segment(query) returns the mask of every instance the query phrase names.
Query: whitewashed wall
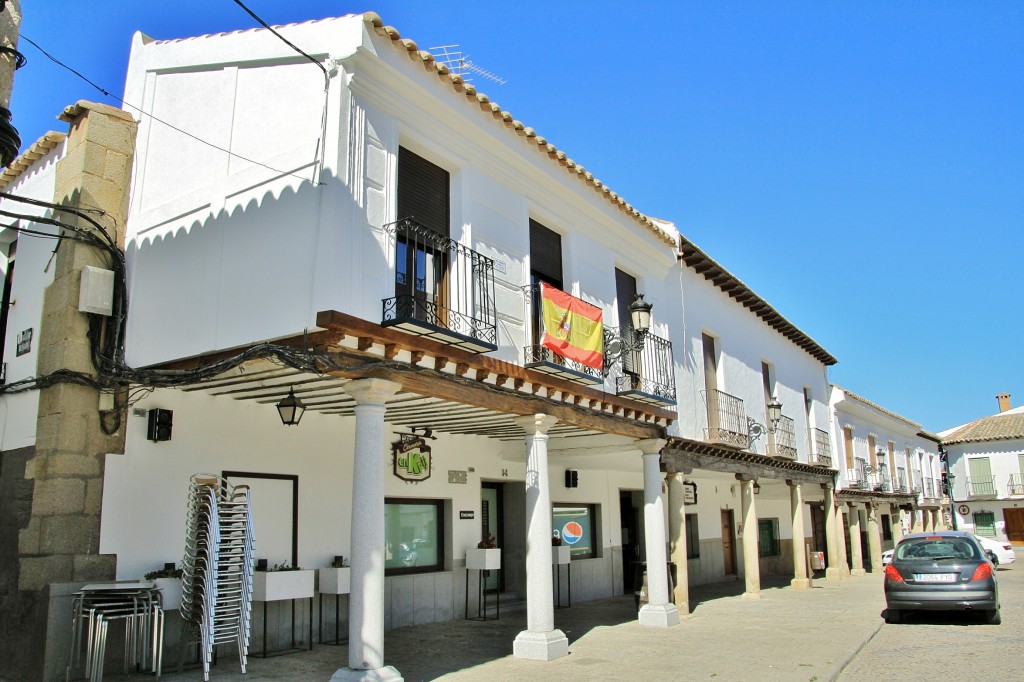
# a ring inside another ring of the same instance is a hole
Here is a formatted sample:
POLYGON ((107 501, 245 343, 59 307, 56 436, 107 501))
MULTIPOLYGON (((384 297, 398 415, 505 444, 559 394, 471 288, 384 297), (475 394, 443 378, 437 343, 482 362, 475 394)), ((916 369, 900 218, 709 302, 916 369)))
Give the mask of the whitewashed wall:
MULTIPOLYGON (((0 228, 0 247, 5 255, 11 241, 18 240, 15 269, 5 341, 3 361, 7 363, 7 384, 37 375, 39 336, 45 288, 52 282, 55 269, 52 262, 55 240, 20 234, 5 228, 0 228), (33 329, 31 349, 27 354, 17 356, 17 340, 19 333, 28 329, 33 329)), ((39 396, 38 390, 21 393, 0 395, 3 428, 0 447, 4 451, 34 445, 39 396)), ((27 198, 53 202, 56 164, 63 155, 66 145, 62 142, 37 161, 5 188, 5 192, 27 198)), ((9 200, 0 200, 6 211, 44 217, 60 217, 43 208, 9 200)), ((54 235, 57 229, 48 225, 21 220, 19 226, 54 235)), ((0 256, 0 267, 5 277, 7 259, 0 256)))
POLYGON ((991 510, 995 515, 997 537, 1007 538, 1003 509, 1008 508, 1024 507, 1024 498, 1007 499, 1007 484, 1012 474, 1021 474, 1018 455, 1024 452, 1024 439, 1003 440, 978 443, 959 443, 945 446, 949 455, 950 469, 955 478, 953 494, 954 503, 952 512, 957 515, 957 524, 960 529, 973 531, 975 527, 973 514, 991 510), (968 495, 968 479, 970 475, 968 460, 975 457, 988 457, 997 492, 1001 500, 971 500, 968 495), (960 514, 957 510, 960 505, 966 505, 971 511, 967 514, 960 514))

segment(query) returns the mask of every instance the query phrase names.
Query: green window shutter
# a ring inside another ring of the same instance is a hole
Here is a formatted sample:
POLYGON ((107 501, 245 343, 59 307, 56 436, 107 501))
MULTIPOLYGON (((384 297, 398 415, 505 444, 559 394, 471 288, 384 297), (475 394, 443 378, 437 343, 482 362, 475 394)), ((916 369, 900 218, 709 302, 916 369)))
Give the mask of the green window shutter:
POLYGON ((992 512, 978 512, 973 515, 975 527, 975 532, 977 535, 994 538, 996 536, 995 523, 995 514, 992 512))

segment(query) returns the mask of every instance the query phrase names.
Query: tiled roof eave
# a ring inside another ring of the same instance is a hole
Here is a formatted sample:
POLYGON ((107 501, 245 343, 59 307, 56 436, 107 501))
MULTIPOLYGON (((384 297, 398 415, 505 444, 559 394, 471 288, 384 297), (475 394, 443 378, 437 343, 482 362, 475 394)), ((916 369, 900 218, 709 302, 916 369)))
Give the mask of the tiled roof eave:
POLYGON ((52 131, 48 131, 15 159, 8 168, 4 169, 0 175, 0 189, 5 188, 24 172, 31 167, 33 163, 47 154, 66 139, 66 133, 52 131))
POLYGON ((367 12, 362 15, 364 21, 376 35, 387 38, 396 49, 405 50, 410 59, 421 64, 429 72, 433 72, 455 92, 464 96, 479 107, 484 115, 489 115, 512 133, 521 138, 577 179, 596 192, 612 206, 638 223, 667 246, 676 247, 678 235, 662 227, 653 219, 639 211, 582 166, 578 164, 533 129, 519 121, 484 94, 478 92, 473 84, 465 83, 461 76, 451 73, 445 65, 438 63, 429 51, 420 50, 414 41, 403 37, 394 27, 385 25, 379 15, 374 12, 367 12))

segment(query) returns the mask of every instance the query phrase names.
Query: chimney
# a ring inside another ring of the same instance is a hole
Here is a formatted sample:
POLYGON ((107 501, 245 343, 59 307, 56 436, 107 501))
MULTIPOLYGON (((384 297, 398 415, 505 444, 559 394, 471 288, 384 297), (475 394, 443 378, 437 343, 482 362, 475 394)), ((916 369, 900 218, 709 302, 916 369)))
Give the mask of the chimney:
POLYGON ((1002 413, 1007 411, 1011 409, 1010 397, 1010 393, 1001 393, 996 396, 999 404, 999 412, 1002 413))

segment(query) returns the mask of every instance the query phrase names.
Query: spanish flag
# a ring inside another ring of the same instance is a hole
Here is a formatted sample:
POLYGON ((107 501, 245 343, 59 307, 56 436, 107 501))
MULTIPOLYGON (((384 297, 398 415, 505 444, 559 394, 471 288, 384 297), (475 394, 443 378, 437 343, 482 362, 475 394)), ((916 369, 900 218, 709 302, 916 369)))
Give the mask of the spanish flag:
POLYGON ((602 310, 541 281, 541 296, 543 311, 544 332, 540 344, 566 358, 599 370, 603 368, 603 335, 602 310))

